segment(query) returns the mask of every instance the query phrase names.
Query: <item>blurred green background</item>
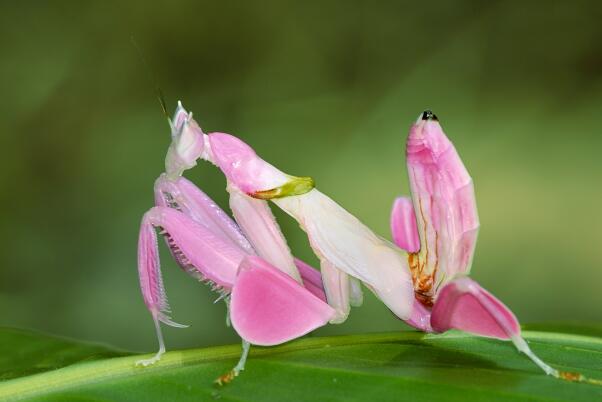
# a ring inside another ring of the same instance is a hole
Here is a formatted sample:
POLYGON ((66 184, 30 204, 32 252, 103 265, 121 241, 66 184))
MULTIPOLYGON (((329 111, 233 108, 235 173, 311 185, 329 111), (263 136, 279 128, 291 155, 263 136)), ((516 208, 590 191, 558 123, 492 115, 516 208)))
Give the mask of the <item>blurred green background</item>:
MULTIPOLYGON (((602 321, 602 157, 602 24, 598 2, 370 2, 324 1, 312 3, 199 1, 145 2, 22 2, 2 2, 0 12, 1 58, 0 62, 2 155, 0 206, 0 325, 32 328, 137 350, 153 350, 156 346, 152 322, 139 293, 136 265, 136 247, 139 219, 152 204, 152 184, 162 170, 170 133, 153 92, 148 72, 129 39, 133 34, 173 109, 180 98, 206 131, 235 133, 253 146, 264 158, 291 174, 314 176, 320 188, 379 233, 390 239, 388 227, 389 210, 394 196, 408 192, 403 146, 408 127, 424 108, 434 109, 475 180, 482 227, 473 267, 473 277, 511 306, 523 323, 549 321, 602 321)), ((191 324, 190 329, 165 329, 169 349, 237 342, 234 331, 225 327, 225 305, 212 303, 216 296, 178 270, 163 246, 165 282, 175 321, 191 324)), ((317 330, 318 335, 408 329, 371 295, 362 307, 354 309, 347 323, 317 330)), ((187 175, 226 208, 225 181, 213 166, 201 164, 187 175)), ((295 253, 315 264, 304 235, 291 219, 275 211, 295 253)))

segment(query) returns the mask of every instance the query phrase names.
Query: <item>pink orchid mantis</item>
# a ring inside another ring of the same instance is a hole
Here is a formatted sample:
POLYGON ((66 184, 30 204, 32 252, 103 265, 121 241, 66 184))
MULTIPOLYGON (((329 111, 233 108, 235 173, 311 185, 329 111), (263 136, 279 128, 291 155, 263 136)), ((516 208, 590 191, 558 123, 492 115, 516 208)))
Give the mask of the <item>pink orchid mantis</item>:
POLYGON ((221 133, 205 134, 180 104, 172 121, 172 142, 166 158, 166 172, 155 182, 155 206, 144 215, 139 238, 138 263, 141 287, 145 303, 154 320, 160 347, 154 358, 139 362, 144 366, 156 362, 165 350, 159 323, 181 327, 171 320, 159 266, 155 227, 163 233, 174 258, 187 273, 211 285, 229 305, 229 320, 243 340, 243 353, 237 366, 220 380, 229 381, 243 369, 250 344, 275 345, 301 336, 329 322, 345 322, 351 307, 362 303, 361 281, 397 316, 412 326, 426 332, 444 332, 453 328, 483 336, 509 340, 548 374, 559 377, 559 373, 535 356, 520 334, 520 327, 514 315, 506 306, 468 277, 476 242, 479 225, 472 181, 456 151, 431 111, 425 111, 411 128, 407 143, 407 162, 412 198, 398 198, 394 203, 391 221, 394 244, 380 237, 330 198, 316 189, 311 178, 289 176, 263 160, 245 143, 233 136, 221 133), (180 175, 195 165, 198 158, 216 165, 225 175, 235 222, 200 190, 180 175), (265 200, 270 200, 298 221, 320 261, 321 274, 293 256, 265 200))
POLYGON ((547 374, 559 377, 559 372, 545 363, 534 354, 520 334, 520 326, 515 316, 505 305, 467 276, 470 270, 478 233, 479 223, 472 181, 453 145, 445 135, 435 115, 430 111, 424 111, 412 126, 406 144, 407 165, 412 197, 400 197, 394 202, 391 220, 391 229, 396 246, 379 237, 327 196, 314 189, 306 194, 274 200, 277 205, 297 220, 309 237, 311 246, 320 258, 329 261, 334 268, 359 279, 381 299, 398 317, 419 330, 438 333, 456 329, 483 336, 510 340, 547 374))
MULTIPOLYGON (((243 340, 243 353, 238 365, 220 381, 229 381, 243 369, 250 343, 258 345, 275 345, 301 336, 329 322, 335 311, 326 303, 319 272, 293 257, 266 201, 252 198, 234 187, 230 188, 231 206, 238 221, 238 225, 205 194, 193 184, 181 176, 184 170, 194 166, 199 157, 220 165, 231 153, 223 134, 204 134, 190 115, 180 105, 172 122, 172 143, 166 156, 166 171, 155 182, 155 206, 144 215, 141 225, 138 247, 138 266, 140 283, 144 301, 154 320, 160 348, 154 358, 138 361, 143 366, 155 363, 165 351, 160 323, 176 327, 185 327, 172 321, 168 315, 170 311, 162 280, 159 262, 156 228, 160 229, 174 258, 180 267, 192 276, 210 285, 229 306, 229 319, 243 340)), ((245 168, 236 177, 243 180, 254 177, 255 181, 244 188, 248 191, 282 191, 290 195, 305 191, 313 186, 310 179, 293 177, 284 174, 265 162, 251 161, 251 167, 244 160, 238 160, 245 168), (281 189, 262 186, 262 180, 270 183, 278 182, 281 189)))

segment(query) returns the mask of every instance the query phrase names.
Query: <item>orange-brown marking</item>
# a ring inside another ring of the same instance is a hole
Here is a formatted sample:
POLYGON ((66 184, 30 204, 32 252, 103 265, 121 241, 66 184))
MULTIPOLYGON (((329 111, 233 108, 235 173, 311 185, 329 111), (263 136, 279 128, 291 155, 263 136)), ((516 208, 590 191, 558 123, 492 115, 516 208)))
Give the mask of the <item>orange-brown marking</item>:
POLYGON ((590 384, 600 386, 602 386, 602 380, 597 379, 589 378, 577 372, 559 371, 558 374, 558 378, 567 381, 572 382, 576 382, 590 384))
POLYGON ((568 381, 575 382, 580 382, 584 379, 583 375, 577 372, 559 371, 558 373, 560 378, 568 381))
POLYGON ((222 375, 215 380, 214 383, 220 386, 223 386, 228 384, 237 376, 236 371, 232 370, 222 375))
POLYGON ((438 233, 435 231, 435 262, 434 267, 431 273, 425 273, 425 267, 429 267, 429 246, 427 238, 427 227, 428 223, 424 214, 422 205, 422 201, 419 197, 418 203, 423 226, 423 237, 424 241, 420 248, 424 248, 424 261, 421 260, 421 252, 408 253, 408 263, 411 271, 415 292, 415 298, 424 305, 431 308, 433 304, 433 288, 435 280, 435 276, 438 269, 439 258, 438 253, 438 233))
POLYGON ((433 302, 432 290, 434 283, 435 270, 429 274, 424 273, 425 263, 420 261, 420 257, 419 253, 408 253, 408 261, 412 276, 412 280, 414 285, 415 294, 415 298, 424 305, 432 308, 433 302))

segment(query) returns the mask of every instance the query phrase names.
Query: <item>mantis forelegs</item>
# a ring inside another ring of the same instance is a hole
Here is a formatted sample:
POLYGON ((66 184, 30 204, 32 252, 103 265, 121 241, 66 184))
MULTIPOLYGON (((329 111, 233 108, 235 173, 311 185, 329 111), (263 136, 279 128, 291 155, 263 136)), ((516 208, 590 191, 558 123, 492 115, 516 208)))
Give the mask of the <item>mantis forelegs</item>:
POLYGON ((171 179, 161 175, 155 186, 156 206, 145 213, 141 225, 138 252, 138 264, 141 287, 145 303, 153 318, 160 349, 154 357, 139 362, 142 366, 156 363, 165 351, 164 341, 160 326, 161 322, 172 326, 183 327, 169 319, 169 308, 161 276, 156 229, 163 234, 173 257, 184 271, 211 286, 228 303, 228 317, 243 340, 243 353, 232 373, 236 376, 244 367, 250 343, 261 345, 278 344, 297 337, 323 325, 330 320, 334 312, 324 301, 324 294, 319 273, 291 256, 292 264, 299 267, 299 283, 289 275, 256 254, 254 249, 233 221, 199 189, 184 178, 171 179))

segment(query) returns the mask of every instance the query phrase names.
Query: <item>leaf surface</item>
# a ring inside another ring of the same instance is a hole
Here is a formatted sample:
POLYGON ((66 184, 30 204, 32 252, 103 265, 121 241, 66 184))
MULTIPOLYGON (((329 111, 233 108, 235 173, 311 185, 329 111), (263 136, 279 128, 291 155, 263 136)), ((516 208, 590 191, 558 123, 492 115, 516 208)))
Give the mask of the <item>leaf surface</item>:
MULTIPOLYGON (((400 400, 449 401, 587 401, 602 400, 602 385, 568 382, 546 376, 524 356, 520 355, 509 342, 474 337, 458 332, 436 335, 408 332, 307 338, 270 348, 253 347, 246 370, 230 384, 220 387, 213 384, 213 380, 233 367, 240 353, 240 347, 235 345, 167 352, 159 363, 150 367, 136 367, 135 363, 141 356, 105 347, 11 329, 2 329, 0 336, 0 401, 188 401, 210 400, 231 401, 396 401, 400 400)), ((578 371, 590 378, 602 380, 602 339, 589 328, 586 335, 525 331, 525 337, 535 353, 555 367, 567 371, 578 371)), ((572 332, 581 332, 575 327, 572 332)))

